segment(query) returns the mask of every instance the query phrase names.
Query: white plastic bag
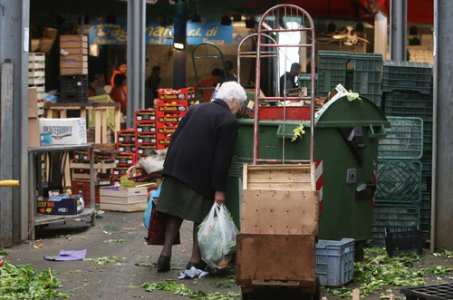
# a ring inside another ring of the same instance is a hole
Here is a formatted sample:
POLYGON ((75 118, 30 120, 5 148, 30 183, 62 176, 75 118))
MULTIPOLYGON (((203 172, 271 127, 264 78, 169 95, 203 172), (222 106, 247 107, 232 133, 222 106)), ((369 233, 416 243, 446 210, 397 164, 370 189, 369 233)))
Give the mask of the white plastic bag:
POLYGON ((238 231, 227 208, 223 205, 214 204, 209 213, 200 226, 198 232, 197 236, 202 259, 212 268, 217 269, 222 269, 227 267, 236 249, 236 238, 238 231))

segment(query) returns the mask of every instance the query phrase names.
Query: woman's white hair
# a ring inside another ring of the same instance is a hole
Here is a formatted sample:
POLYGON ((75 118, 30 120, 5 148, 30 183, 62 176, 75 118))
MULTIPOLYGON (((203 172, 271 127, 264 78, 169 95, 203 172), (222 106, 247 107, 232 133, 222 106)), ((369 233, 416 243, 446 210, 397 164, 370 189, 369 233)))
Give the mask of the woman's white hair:
POLYGON ((230 103, 235 99, 240 102, 246 101, 247 97, 247 96, 245 91, 243 87, 238 83, 234 81, 227 81, 229 82, 224 82, 219 89, 217 93, 216 98, 221 99, 226 102, 230 103))

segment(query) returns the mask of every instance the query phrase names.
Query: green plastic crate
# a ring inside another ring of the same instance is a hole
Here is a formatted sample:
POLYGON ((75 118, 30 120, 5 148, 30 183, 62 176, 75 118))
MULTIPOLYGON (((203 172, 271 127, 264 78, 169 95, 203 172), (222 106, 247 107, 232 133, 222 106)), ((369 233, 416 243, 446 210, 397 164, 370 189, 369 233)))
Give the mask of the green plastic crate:
POLYGON ((382 68, 383 60, 380 54, 359 53, 347 52, 323 51, 318 51, 318 69, 317 92, 320 96, 325 96, 340 83, 346 88, 354 91, 373 101, 376 105, 380 106, 382 95, 382 68), (350 62, 352 66, 352 73, 348 66, 350 62))
POLYGON ((426 63, 408 62, 404 62, 384 61, 383 66, 382 89, 385 92, 391 92, 395 90, 410 90, 417 91, 423 94, 432 94, 432 66, 426 63))
POLYGON ((433 99, 432 95, 426 95, 416 91, 409 91, 395 90, 395 91, 383 94, 383 109, 386 115, 389 116, 416 117, 421 117, 425 123, 430 122, 432 125, 433 105, 433 99))
POLYGON ((430 232, 431 224, 431 193, 423 193, 422 198, 422 200, 419 205, 420 215, 419 223, 420 225, 420 229, 425 232, 430 232))
POLYGON ((405 117, 387 117, 387 119, 391 125, 391 128, 387 129, 385 138, 379 140, 378 155, 378 159, 420 159, 423 155, 423 121, 421 118, 405 117))
POLYGON ((418 227, 419 225, 420 214, 419 207, 415 205, 381 204, 376 204, 373 211, 372 239, 374 245, 385 245, 385 228, 389 228, 394 229, 414 226, 418 227))
POLYGON ((419 202, 421 200, 422 180, 422 165, 420 161, 408 160, 378 160, 377 167, 377 187, 375 197, 375 201, 378 203, 404 203, 406 204, 419 202))

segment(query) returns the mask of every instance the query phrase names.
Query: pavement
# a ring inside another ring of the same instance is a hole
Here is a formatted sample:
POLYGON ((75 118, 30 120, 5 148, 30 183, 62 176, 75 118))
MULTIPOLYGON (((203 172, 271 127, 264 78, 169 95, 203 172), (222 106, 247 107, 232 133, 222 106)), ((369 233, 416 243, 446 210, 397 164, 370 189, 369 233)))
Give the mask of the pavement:
MULTIPOLYGON (((150 246, 145 244, 144 238, 146 233, 143 224, 143 212, 131 213, 105 212, 101 219, 97 219, 94 227, 88 226, 84 223, 80 222, 49 226, 38 231, 36 240, 13 247, 7 257, 12 264, 30 264, 39 271, 51 268, 56 271, 56 275, 63 285, 61 290, 70 293, 72 299, 181 299, 185 298, 166 292, 146 292, 142 285, 147 282, 157 282, 171 279, 176 280, 179 274, 185 267, 190 258, 192 243, 192 223, 184 222, 181 231, 181 245, 174 246, 170 272, 157 274, 155 265, 162 246, 150 246), (92 261, 70 261, 62 262, 45 260, 43 256, 56 256, 60 250, 79 250, 87 249, 87 258, 96 258, 116 255, 120 262, 103 265, 99 265, 92 261), (124 242, 116 242, 107 240, 124 240, 124 242)), ((240 292, 240 288, 234 283, 234 273, 218 276, 213 276, 195 281, 191 280, 177 281, 185 284, 188 288, 210 292, 226 293, 230 291, 240 292)))
MULTIPOLYGON (((200 290, 209 293, 217 292, 223 295, 230 292, 240 293, 240 287, 235 284, 233 271, 220 275, 213 275, 197 280, 177 280, 178 275, 185 267, 190 258, 192 243, 192 231, 193 223, 184 221, 181 230, 181 244, 174 246, 170 272, 156 273, 156 263, 162 246, 147 246, 144 239, 146 233, 143 223, 143 212, 130 213, 112 212, 105 211, 94 227, 81 222, 73 222, 65 224, 56 224, 41 228, 37 232, 36 240, 27 242, 16 246, 9 250, 9 255, 5 258, 14 264, 29 264, 40 271, 50 268, 54 270, 62 285, 61 290, 69 293, 72 299, 116 299, 120 300, 135 299, 187 299, 189 298, 162 291, 146 292, 142 285, 148 282, 160 282, 168 280, 174 280, 195 291, 200 290), (92 260, 59 262, 45 260, 43 256, 57 256, 60 250, 80 250, 87 249, 87 259, 94 259, 102 257, 118 256, 119 262, 102 265, 97 264, 92 260)), ((443 265, 451 267, 452 260, 443 260, 430 255, 425 255, 420 267, 443 265)), ((258 299, 301 299, 289 295, 285 296, 277 291, 277 295, 265 292, 265 297, 258 299)), ((361 299, 379 300, 379 293, 361 299)), ((218 295, 211 299, 221 300, 228 300, 232 298, 222 298, 218 295)), ((328 295, 328 300, 341 299, 328 295)), ((327 291, 323 287, 322 293, 323 297, 327 291)))

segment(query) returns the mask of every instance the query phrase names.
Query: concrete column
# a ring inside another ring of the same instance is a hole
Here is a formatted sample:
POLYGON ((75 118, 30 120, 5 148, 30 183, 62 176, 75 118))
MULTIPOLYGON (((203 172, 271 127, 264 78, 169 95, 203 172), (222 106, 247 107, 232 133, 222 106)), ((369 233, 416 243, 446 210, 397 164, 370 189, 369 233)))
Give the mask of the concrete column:
POLYGON ((391 42, 390 46, 391 50, 391 61, 407 61, 407 0, 391 0, 390 17, 390 26, 391 42))
POLYGON ((384 15, 379 11, 380 12, 377 12, 375 16, 374 29, 374 51, 375 53, 379 53, 384 57, 382 58, 387 59, 387 36, 388 20, 386 16, 384 15))
POLYGON ((432 237, 432 249, 453 249, 453 240, 451 231, 453 227, 453 172, 451 171, 453 166, 453 140, 452 136, 453 128, 453 90, 451 87, 453 80, 453 58, 451 54, 451 49, 453 49, 453 33, 451 29, 453 26, 453 1, 449 0, 434 0, 434 57, 435 61, 434 70, 434 108, 433 123, 434 127, 433 138, 433 162, 432 221, 431 225, 432 237))
POLYGON ((128 38, 127 47, 127 54, 128 74, 127 83, 128 87, 127 104, 127 119, 126 124, 127 128, 133 128, 134 124, 134 111, 141 108, 144 108, 145 90, 145 53, 146 49, 145 44, 146 16, 146 0, 134 0, 132 1, 127 1, 127 34, 128 38))
POLYGON ((0 188, 0 205, 1 221, 0 228, 6 229, 0 231, 0 243, 4 246, 9 246, 28 237, 28 221, 29 213, 28 204, 28 165, 27 161, 28 153, 28 62, 29 40, 29 9, 30 5, 29 0, 5 0, 0 2, 0 64, 8 63, 2 68, 6 73, 1 76, 4 81, 1 95, 2 108, 7 107, 7 111, 2 111, 2 138, 0 146, 0 177, 10 177, 1 179, 19 179, 21 186, 17 188, 0 188), (7 149, 11 149, 13 156, 9 156, 7 149))

